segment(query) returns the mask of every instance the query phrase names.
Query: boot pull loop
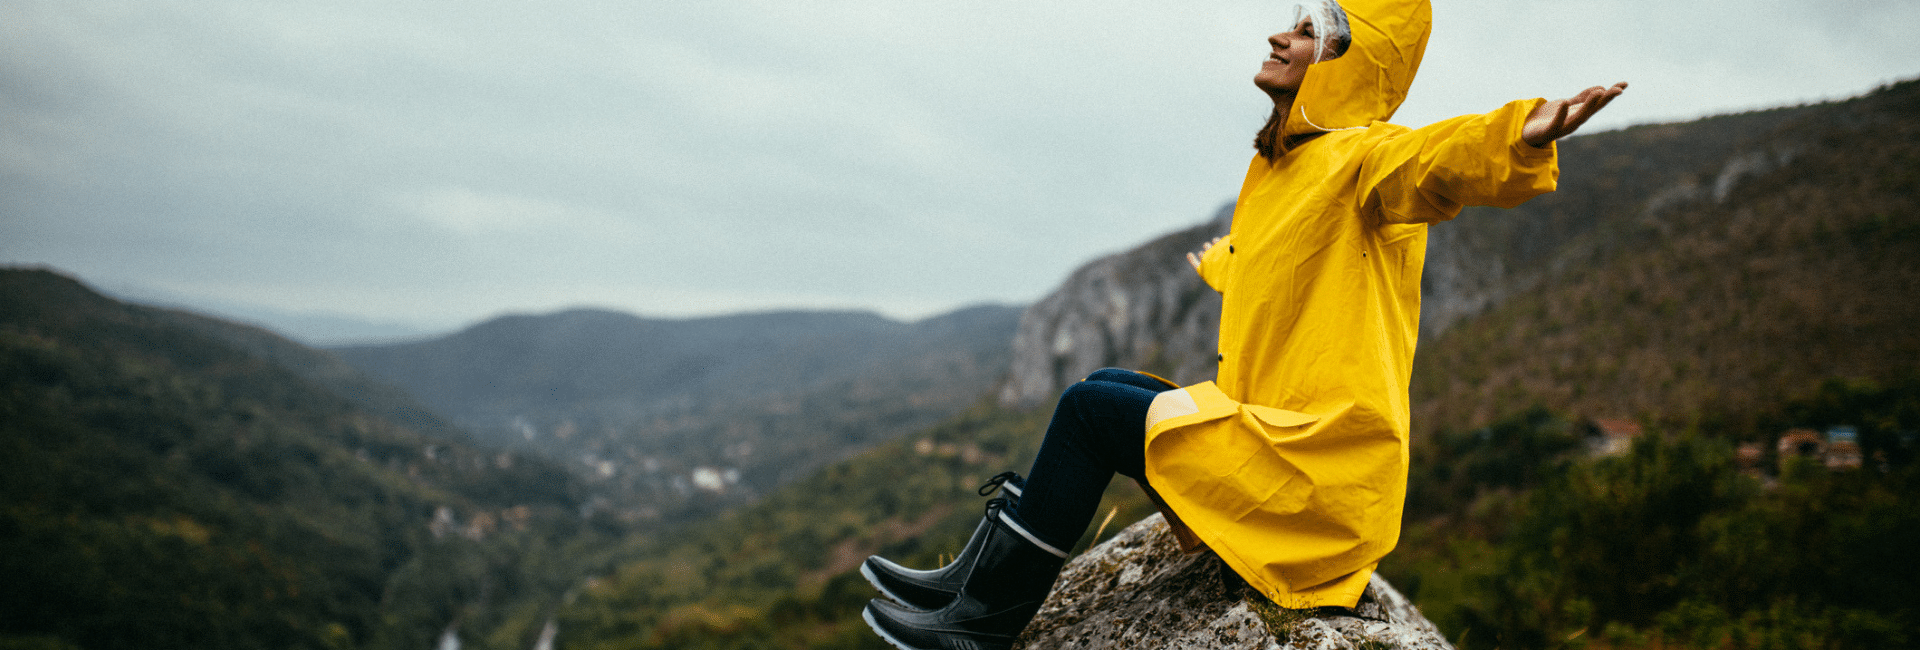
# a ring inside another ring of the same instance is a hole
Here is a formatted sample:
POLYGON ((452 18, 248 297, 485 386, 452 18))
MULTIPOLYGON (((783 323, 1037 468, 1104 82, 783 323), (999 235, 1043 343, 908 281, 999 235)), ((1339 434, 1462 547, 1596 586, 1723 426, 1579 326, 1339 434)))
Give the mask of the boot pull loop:
MULTIPOLYGON (((1020 477, 1015 471, 1005 471, 987 480, 977 491, 979 496, 985 497, 1006 486, 1008 481, 1018 481, 1020 477)), ((1009 494, 1018 495, 1018 490, 1010 487, 1006 489, 1009 494)))

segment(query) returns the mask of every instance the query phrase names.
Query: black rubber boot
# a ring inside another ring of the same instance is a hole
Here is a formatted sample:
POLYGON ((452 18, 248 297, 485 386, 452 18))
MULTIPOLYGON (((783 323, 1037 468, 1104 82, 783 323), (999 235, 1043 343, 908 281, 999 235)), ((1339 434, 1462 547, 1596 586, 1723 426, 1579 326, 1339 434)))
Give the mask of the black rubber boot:
MULTIPOLYGON (((941 568, 929 570, 910 569, 876 555, 868 558, 861 566, 861 574, 877 589, 890 599, 912 608, 926 610, 938 609, 951 602, 972 565, 988 532, 990 518, 984 518, 961 551, 952 562, 941 568)), ((1016 509, 1024 482, 1017 473, 1008 471, 989 479, 978 491, 981 496, 992 495, 997 488, 1008 495, 999 499, 1007 510, 1016 509)))
POLYGON ((1040 542, 1014 523, 997 504, 990 504, 982 526, 985 531, 974 559, 951 603, 931 611, 910 608, 880 599, 871 600, 863 612, 863 618, 885 641, 902 650, 1006 650, 1038 611, 1065 562, 1065 553, 1040 542))

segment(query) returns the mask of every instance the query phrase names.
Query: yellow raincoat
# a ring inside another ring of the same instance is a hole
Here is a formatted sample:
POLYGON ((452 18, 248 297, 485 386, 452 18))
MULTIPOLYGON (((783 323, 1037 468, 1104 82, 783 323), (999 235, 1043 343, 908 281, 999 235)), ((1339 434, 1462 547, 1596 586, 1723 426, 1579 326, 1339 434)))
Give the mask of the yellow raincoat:
POLYGON ((1230 236, 1204 255, 1200 275, 1223 295, 1217 380, 1162 394, 1149 412, 1146 448, 1147 481, 1182 523, 1252 585, 1282 607, 1355 606, 1378 562, 1397 544, 1408 474, 1409 384, 1417 333, 1427 224, 1453 218, 1464 204, 1510 207, 1556 187, 1556 150, 1529 146, 1520 137, 1523 121, 1540 100, 1515 101, 1491 113, 1459 117, 1416 130, 1385 123, 1403 100, 1422 56, 1432 19, 1425 0, 1345 0, 1354 39, 1345 56, 1310 66, 1284 128, 1288 136, 1311 136, 1271 161, 1255 155, 1238 199, 1230 236))

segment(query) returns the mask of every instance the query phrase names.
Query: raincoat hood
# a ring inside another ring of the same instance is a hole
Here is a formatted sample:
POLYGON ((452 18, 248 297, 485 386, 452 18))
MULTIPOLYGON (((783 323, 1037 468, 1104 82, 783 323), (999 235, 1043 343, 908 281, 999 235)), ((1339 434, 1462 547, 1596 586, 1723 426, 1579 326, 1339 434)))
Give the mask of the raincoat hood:
POLYGON ((1352 31, 1352 42, 1344 56, 1309 66, 1284 127, 1283 136, 1291 137, 1366 126, 1375 121, 1388 121, 1405 99, 1423 57, 1431 29, 1431 7, 1428 0, 1340 0, 1352 31))

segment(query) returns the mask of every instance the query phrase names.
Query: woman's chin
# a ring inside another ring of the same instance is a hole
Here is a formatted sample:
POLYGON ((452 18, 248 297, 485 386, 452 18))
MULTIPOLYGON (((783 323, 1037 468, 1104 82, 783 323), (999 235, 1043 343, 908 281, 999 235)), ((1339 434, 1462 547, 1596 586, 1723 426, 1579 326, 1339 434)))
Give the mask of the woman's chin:
POLYGON ((1298 89, 1296 84, 1288 84, 1283 81, 1264 74, 1254 76, 1254 84, 1261 90, 1275 99, 1290 98, 1294 96, 1298 89))

